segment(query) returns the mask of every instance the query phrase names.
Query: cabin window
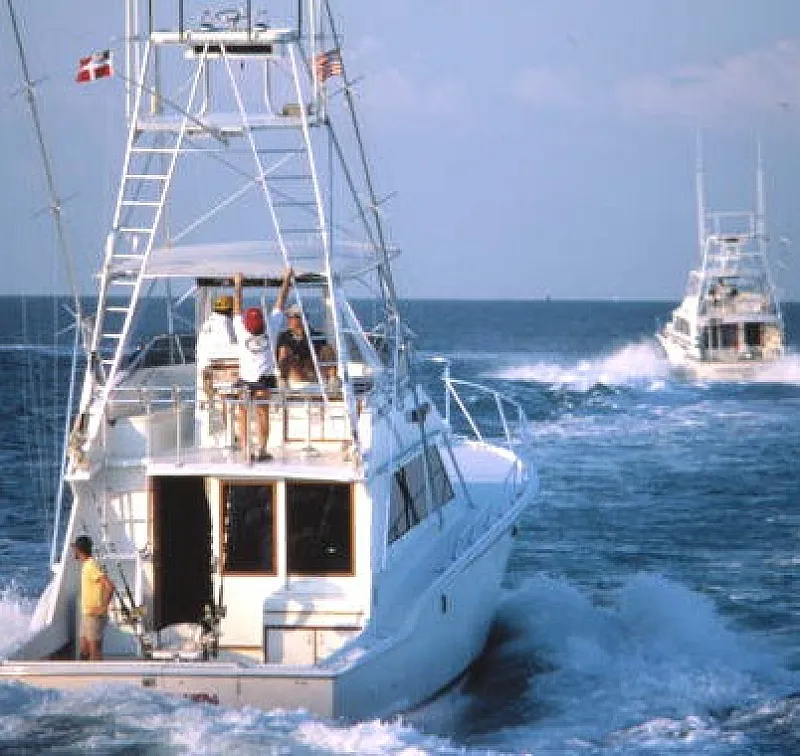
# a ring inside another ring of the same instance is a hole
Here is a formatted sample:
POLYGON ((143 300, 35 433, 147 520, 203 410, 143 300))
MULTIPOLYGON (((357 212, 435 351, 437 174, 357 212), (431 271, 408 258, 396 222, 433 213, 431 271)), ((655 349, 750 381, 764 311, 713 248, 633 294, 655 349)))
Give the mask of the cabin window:
POLYGON ((734 349, 738 347, 738 328, 737 324, 722 324, 720 327, 720 347, 724 349, 734 349))
POLYGON ((226 483, 223 487, 223 554, 224 558, 223 569, 227 573, 275 574, 275 494, 273 485, 261 484, 226 483))
POLYGON ((746 323, 744 327, 744 335, 745 345, 749 347, 758 347, 762 345, 763 341, 761 323, 746 323))
POLYGON ((354 534, 351 487, 345 483, 286 483, 286 516, 287 572, 296 575, 343 575, 354 574, 354 534))
POLYGON ((392 543, 453 497, 453 490, 437 447, 428 447, 428 465, 430 477, 431 498, 428 504, 426 494, 424 457, 421 453, 394 473, 391 497, 388 542, 392 543))

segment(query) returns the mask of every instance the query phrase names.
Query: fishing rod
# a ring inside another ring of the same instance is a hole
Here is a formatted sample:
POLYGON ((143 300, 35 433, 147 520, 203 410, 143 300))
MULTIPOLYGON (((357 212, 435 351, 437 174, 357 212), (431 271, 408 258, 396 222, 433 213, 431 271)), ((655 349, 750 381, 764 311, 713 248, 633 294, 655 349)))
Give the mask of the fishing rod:
POLYGON ((35 95, 36 84, 30 75, 21 33, 12 0, 7 0, 7 7, 14 36, 24 84, 20 91, 25 95, 44 171, 49 201, 49 209, 55 225, 57 239, 69 288, 74 302, 75 335, 71 362, 67 409, 65 416, 59 478, 55 499, 55 508, 50 555, 50 566, 54 565, 65 493, 64 484, 69 455, 70 411, 73 405, 79 354, 81 347, 85 353, 88 347, 87 336, 83 327, 84 317, 80 293, 73 263, 73 256, 67 241, 62 212, 62 201, 57 192, 50 156, 46 144, 35 95))
POLYGON ((117 600, 123 613, 126 622, 132 625, 136 622, 135 621, 131 607, 128 606, 114 583, 112 582, 114 596, 117 600))
POLYGON ((151 639, 145 636, 142 621, 144 614, 143 608, 137 606, 124 571, 119 561, 117 561, 116 566, 120 576, 129 604, 125 601, 114 583, 112 587, 122 609, 126 621, 133 629, 142 652, 143 656, 150 658, 153 646, 151 639))
MULTIPOLYGON (((134 611, 138 611, 136 605, 133 595, 121 564, 117 561, 116 565, 124 586, 127 598, 130 604, 134 611)), ((140 614, 142 612, 137 612, 140 614)))

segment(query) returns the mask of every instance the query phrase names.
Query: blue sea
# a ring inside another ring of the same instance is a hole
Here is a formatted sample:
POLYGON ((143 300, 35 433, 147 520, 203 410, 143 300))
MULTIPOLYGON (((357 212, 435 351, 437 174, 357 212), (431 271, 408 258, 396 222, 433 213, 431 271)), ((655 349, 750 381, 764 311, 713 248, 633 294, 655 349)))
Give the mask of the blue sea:
MULTIPOLYGON (((784 308, 791 354, 758 380, 750 383, 692 383, 672 377, 653 337, 658 321, 669 317, 670 302, 465 302, 411 301, 403 303, 422 356, 448 356, 455 376, 500 387, 522 403, 530 417, 532 453, 542 478, 539 500, 524 515, 489 643, 465 678, 434 701, 394 719, 345 725, 297 711, 235 710, 169 698, 144 690, 97 688, 71 693, 47 692, 16 684, 0 684, 0 754, 370 754, 395 756, 497 754, 706 754, 713 755, 800 754, 800 304, 784 308)), ((52 333, 63 326, 64 311, 41 302, 1 299, 0 492, 0 658, 24 637, 35 598, 47 580, 52 489, 70 347, 68 334, 55 346, 52 333)))

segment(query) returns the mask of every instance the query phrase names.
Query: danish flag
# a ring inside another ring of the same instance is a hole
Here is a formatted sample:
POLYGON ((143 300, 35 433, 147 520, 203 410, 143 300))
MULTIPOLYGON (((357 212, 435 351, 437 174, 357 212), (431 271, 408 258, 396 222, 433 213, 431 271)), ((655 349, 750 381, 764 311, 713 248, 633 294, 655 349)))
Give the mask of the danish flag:
POLYGON ((113 70, 111 53, 108 49, 80 59, 78 71, 76 77, 76 81, 81 83, 93 81, 100 78, 108 77, 113 75, 113 70))

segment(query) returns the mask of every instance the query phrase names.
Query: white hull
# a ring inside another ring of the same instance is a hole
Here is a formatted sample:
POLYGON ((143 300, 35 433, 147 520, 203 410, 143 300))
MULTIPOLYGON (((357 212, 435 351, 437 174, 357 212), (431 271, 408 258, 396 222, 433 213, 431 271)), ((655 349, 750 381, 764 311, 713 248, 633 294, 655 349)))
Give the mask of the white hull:
POLYGON ((703 170, 699 160, 697 173, 699 264, 690 271, 683 299, 656 335, 669 361, 678 373, 697 380, 744 381, 756 379, 759 373, 782 357, 785 350, 782 316, 768 261, 763 171, 759 149, 756 211, 706 212, 703 170))
POLYGON ((739 382, 755 380, 766 370, 776 364, 781 359, 780 355, 769 358, 704 359, 690 350, 668 338, 662 333, 658 333, 657 338, 671 366, 678 375, 694 380, 703 381, 739 382))
MULTIPOLYGON (((69 691, 92 685, 128 685, 228 707, 250 706, 267 710, 278 708, 304 708, 321 716, 351 720, 389 715, 425 701, 457 679, 483 650, 496 610, 496 601, 513 541, 516 521, 527 502, 525 498, 484 534, 423 594, 400 628, 390 635, 380 637, 368 632, 327 661, 316 665, 289 665, 176 659, 172 661, 134 660, 112 660, 90 663, 71 661, 5 661, 0 664, 0 679, 12 679, 39 687, 69 691)), ((52 644, 58 622, 31 638, 27 651, 42 642, 52 644)), ((59 625, 66 632, 65 621, 59 625)))

